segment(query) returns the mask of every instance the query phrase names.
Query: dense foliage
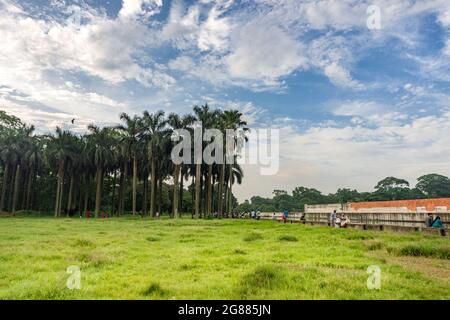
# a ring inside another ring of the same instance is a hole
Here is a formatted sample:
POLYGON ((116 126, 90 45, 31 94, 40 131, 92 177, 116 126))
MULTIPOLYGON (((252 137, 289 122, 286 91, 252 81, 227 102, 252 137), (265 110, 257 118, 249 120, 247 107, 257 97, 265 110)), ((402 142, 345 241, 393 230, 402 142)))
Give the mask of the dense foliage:
MULTIPOLYGON (((247 129, 241 113, 236 110, 211 110, 208 105, 199 107, 195 106, 192 115, 180 116, 174 113, 167 116, 161 110, 152 114, 146 111, 140 116, 132 117, 124 113, 120 115, 121 125, 109 127, 88 126, 86 133, 80 134, 58 128, 51 134, 41 135, 35 134, 35 127, 26 125, 16 117, 0 110, 0 180, 1 184, 0 211, 15 213, 20 210, 29 210, 54 213, 55 217, 85 213, 92 210, 96 217, 105 212, 116 215, 128 213, 154 216, 166 212, 177 218, 181 212, 190 212, 197 217, 206 217, 217 211, 220 215, 230 211, 238 204, 231 191, 234 183, 242 183, 243 171, 238 164, 183 164, 175 165, 170 158, 174 143, 170 138, 175 129, 193 130, 194 121, 202 121, 204 129, 215 128, 223 132, 227 129, 247 129)), ((209 143, 204 141, 203 149, 209 143)))

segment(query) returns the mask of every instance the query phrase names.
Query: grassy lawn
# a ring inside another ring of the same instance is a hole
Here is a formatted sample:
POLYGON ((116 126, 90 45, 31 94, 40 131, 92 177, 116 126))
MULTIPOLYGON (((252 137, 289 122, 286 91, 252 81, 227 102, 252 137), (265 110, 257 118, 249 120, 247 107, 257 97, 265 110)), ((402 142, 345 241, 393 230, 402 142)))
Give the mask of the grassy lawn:
POLYGON ((283 224, 267 221, 231 220, 154 220, 126 218, 116 219, 103 219, 0 218, 0 299, 409 299, 450 299, 450 238, 438 237, 412 233, 403 234, 383 232, 335 229, 324 227, 283 224), (381 290, 368 290, 366 284, 368 275, 366 271, 369 265, 378 265, 382 271, 381 290), (65 270, 71 265, 78 265, 81 270, 81 290, 68 290, 65 285, 68 275, 65 270))

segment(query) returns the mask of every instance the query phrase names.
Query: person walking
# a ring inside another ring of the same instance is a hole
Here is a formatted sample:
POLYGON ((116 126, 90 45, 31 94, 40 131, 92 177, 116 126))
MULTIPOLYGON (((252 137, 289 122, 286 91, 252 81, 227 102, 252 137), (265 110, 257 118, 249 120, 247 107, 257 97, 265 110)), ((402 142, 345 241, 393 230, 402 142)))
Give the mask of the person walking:
POLYGON ((330 215, 330 225, 331 227, 335 227, 337 216, 336 210, 334 210, 330 215))

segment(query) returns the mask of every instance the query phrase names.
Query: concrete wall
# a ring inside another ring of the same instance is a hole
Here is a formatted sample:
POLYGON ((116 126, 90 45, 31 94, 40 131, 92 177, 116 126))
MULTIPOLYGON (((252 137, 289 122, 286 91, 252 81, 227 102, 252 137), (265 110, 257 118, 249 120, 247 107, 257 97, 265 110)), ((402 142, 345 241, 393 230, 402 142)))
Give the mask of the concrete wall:
POLYGON ((450 198, 441 198, 439 199, 426 199, 410 200, 388 201, 360 202, 349 203, 341 207, 341 204, 329 204, 309 205, 305 205, 305 213, 331 213, 334 209, 338 212, 359 213, 425 213, 430 212, 435 214, 450 212, 450 198))
MULTIPOLYGON (((416 227, 425 228, 425 220, 427 213, 364 213, 347 212, 346 214, 352 223, 371 225, 400 226, 398 227, 416 227)), ((330 213, 328 212, 309 212, 305 214, 306 222, 316 223, 317 224, 328 224, 330 213)), ((444 227, 448 230, 450 230, 450 213, 438 213, 444 223, 444 227)), ((300 219, 303 213, 289 213, 289 219, 301 221, 300 219)), ((273 219, 273 213, 268 212, 266 213, 261 213, 262 219, 273 219)), ((277 213, 274 219, 280 219, 283 213, 277 213)))

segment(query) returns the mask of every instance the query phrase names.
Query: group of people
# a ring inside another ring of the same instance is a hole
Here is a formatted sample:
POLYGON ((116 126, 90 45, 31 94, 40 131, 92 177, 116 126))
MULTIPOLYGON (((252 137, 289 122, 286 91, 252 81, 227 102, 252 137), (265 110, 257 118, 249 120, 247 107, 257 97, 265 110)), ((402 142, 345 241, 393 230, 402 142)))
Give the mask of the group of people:
POLYGON ((331 227, 340 228, 347 228, 350 222, 350 220, 346 214, 342 213, 340 216, 338 215, 336 210, 334 210, 330 215, 330 225, 331 227))
POLYGON ((440 217, 441 216, 436 216, 434 219, 432 213, 428 213, 427 218, 426 216, 425 223, 426 227, 431 228, 443 228, 443 223, 440 217))
MULTIPOLYGON (((232 212, 231 217, 232 219, 238 218, 242 219, 249 218, 257 220, 260 220, 261 216, 261 215, 260 211, 253 211, 249 212, 233 213, 232 212)), ((227 215, 226 217, 228 217, 227 215)))

